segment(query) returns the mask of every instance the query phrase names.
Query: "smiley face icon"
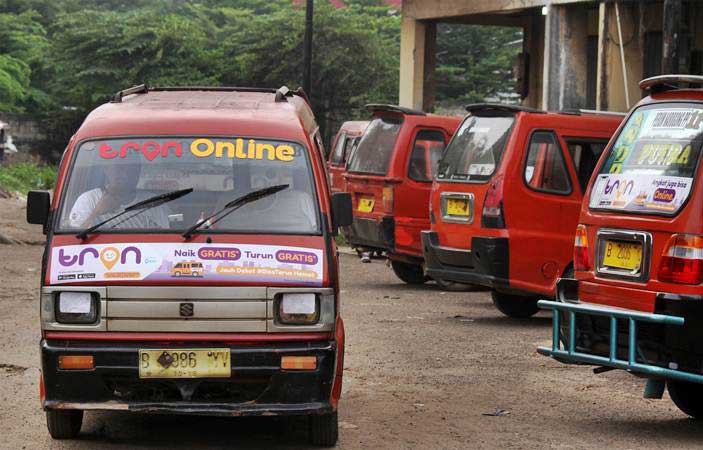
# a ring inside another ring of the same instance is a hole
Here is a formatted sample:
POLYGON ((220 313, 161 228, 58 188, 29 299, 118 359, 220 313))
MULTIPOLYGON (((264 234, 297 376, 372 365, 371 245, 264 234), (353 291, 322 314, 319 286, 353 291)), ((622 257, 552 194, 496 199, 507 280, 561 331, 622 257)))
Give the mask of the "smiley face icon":
POLYGON ((117 262, 119 258, 120 254, 119 250, 114 247, 108 247, 103 249, 100 253, 100 259, 103 264, 107 269, 107 270, 111 270, 117 262))

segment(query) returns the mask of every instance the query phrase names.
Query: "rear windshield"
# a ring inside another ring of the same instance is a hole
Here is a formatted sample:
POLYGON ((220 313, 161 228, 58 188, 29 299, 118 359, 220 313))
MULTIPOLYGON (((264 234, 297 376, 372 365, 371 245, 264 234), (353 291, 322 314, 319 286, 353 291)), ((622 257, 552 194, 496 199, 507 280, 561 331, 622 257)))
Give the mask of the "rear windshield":
POLYGON ((703 141, 703 108, 696 104, 675 103, 650 105, 639 108, 631 115, 614 144, 610 149, 593 185, 589 204, 589 208, 675 215, 689 197, 703 141))
POLYGON ((275 194, 244 205, 215 224, 210 231, 227 233, 318 234, 320 229, 314 181, 306 149, 297 143, 240 137, 157 137, 95 140, 82 143, 77 151, 63 197, 58 225, 58 231, 73 232, 90 227, 122 211, 128 206, 156 195, 192 188, 192 192, 173 201, 125 215, 104 225, 99 232, 182 232, 198 221, 222 209, 231 201, 255 190, 277 185, 289 186, 275 194))
POLYGON ((365 173, 379 175, 385 175, 388 169, 395 145, 396 140, 400 130, 402 122, 402 118, 384 117, 378 117, 371 121, 356 149, 351 156, 348 168, 349 172, 365 173))
POLYGON ((493 174, 500 161, 509 136, 514 117, 491 117, 469 116, 462 124, 449 144, 443 156, 437 175, 437 179, 442 180, 475 181, 487 181, 493 174))

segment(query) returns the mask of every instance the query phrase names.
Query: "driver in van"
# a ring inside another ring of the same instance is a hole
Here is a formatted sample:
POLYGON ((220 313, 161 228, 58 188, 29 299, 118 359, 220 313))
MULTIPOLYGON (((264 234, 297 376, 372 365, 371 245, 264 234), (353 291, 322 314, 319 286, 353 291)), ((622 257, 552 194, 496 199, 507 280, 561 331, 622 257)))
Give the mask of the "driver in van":
MULTIPOLYGON (((69 222, 71 227, 87 227, 107 218, 109 214, 114 214, 120 211, 125 207, 133 203, 152 195, 148 193, 138 194, 137 187, 140 177, 142 167, 137 164, 122 165, 113 164, 104 166, 105 183, 103 187, 99 187, 85 192, 77 198, 69 214, 69 222)), ((115 221, 120 228, 169 228, 168 216, 161 207, 141 213, 127 219, 120 218, 115 221)))

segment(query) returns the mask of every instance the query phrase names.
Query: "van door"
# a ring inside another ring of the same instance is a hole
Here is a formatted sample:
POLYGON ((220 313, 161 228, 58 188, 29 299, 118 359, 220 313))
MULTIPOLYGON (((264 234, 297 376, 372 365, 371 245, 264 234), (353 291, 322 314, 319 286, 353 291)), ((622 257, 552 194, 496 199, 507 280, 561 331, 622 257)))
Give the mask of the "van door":
POLYGON ((521 188, 514 191, 518 195, 512 198, 510 208, 506 207, 506 221, 510 231, 510 266, 509 270, 511 287, 552 295, 555 279, 561 275, 566 265, 571 260, 574 226, 570 223, 577 219, 581 196, 580 189, 574 185, 573 172, 568 165, 571 161, 564 149, 563 143, 554 130, 536 130, 529 136, 523 161, 521 188))
POLYGON ((395 188, 395 218, 396 224, 395 237, 396 249, 400 252, 422 257, 422 248, 420 238, 421 231, 430 229, 429 212, 429 200, 432 182, 436 174, 438 164, 449 138, 445 132, 439 129, 417 128, 414 133, 410 150, 406 154, 406 162, 405 181, 395 188))

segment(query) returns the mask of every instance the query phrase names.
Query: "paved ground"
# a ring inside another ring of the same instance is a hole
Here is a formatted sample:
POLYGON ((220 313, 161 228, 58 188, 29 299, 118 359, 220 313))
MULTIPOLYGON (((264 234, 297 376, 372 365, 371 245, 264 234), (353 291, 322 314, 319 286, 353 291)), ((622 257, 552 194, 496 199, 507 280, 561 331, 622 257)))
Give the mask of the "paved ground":
MULTIPOLYGON (((501 316, 493 307, 487 292, 445 293, 430 284, 419 288, 403 285, 381 261, 362 265, 354 256, 342 256, 344 314, 348 338, 344 390, 341 405, 340 449, 593 448, 699 448, 703 438, 703 425, 684 417, 668 399, 657 401, 641 399, 643 382, 622 372, 610 372, 596 377, 589 368, 564 366, 536 354, 535 347, 548 343, 549 319, 544 313, 528 321, 515 321, 501 316), (505 415, 485 416, 503 410, 505 415)), ((294 424, 286 427, 271 419, 220 419, 97 413, 87 414, 79 441, 55 442, 48 437, 38 399, 38 305, 39 263, 42 251, 40 246, 0 246, 0 449, 145 449, 306 448, 305 440, 294 424)))

